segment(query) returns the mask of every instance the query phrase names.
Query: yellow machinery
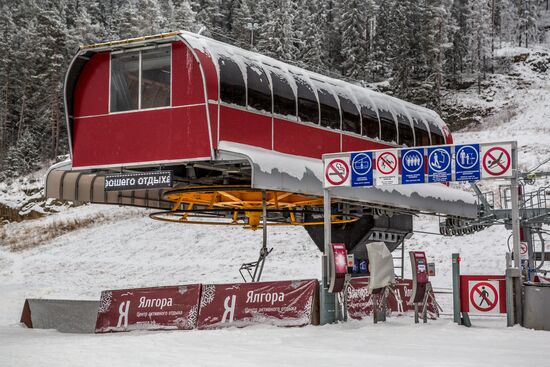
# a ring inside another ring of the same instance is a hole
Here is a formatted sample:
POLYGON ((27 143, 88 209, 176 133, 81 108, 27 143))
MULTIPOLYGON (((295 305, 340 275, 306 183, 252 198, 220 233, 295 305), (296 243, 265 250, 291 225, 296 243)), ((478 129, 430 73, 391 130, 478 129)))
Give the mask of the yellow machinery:
MULTIPOLYGON (((189 224, 236 225, 255 230, 263 226, 262 217, 265 213, 267 225, 290 225, 295 226, 318 225, 323 224, 322 211, 323 199, 315 197, 294 193, 254 189, 247 186, 196 186, 172 189, 163 193, 163 199, 175 203, 170 211, 156 212, 149 216, 154 219, 173 222, 189 224)), ((360 219, 354 215, 336 214, 331 217, 333 225, 353 222, 360 219)))

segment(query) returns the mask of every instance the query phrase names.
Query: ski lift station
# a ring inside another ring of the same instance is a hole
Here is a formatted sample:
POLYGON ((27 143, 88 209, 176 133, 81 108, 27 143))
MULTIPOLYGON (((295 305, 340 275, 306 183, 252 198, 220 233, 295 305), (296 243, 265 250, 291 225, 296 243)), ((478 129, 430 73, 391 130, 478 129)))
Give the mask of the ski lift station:
MULTIPOLYGON (((457 175, 431 180, 424 157, 435 148, 434 164, 455 169, 454 157, 467 166, 483 159, 484 145, 479 148, 476 162, 468 150, 459 152, 448 127, 435 112, 352 83, 328 77, 193 33, 179 32, 80 47, 66 74, 64 92, 70 159, 52 166, 46 175, 46 196, 63 200, 148 208, 150 218, 189 225, 224 225, 264 231, 258 260, 239 266, 244 283, 238 285, 249 301, 283 302, 284 286, 311 292, 298 322, 327 323, 348 317, 349 302, 354 301, 347 290, 365 286, 377 297, 372 313, 376 322, 384 319, 393 297, 402 300, 394 285, 408 281, 410 303, 422 316, 437 314, 437 304, 430 290, 424 253, 410 253, 414 279, 403 279, 406 240, 414 234, 413 217, 419 214, 438 215, 443 235, 465 235, 480 230, 497 217, 519 233, 520 220, 514 221, 513 210, 498 212, 473 183, 474 192, 456 189, 447 184, 457 175), (303 226, 323 255, 323 280, 272 282, 265 298, 254 286, 260 285, 264 262, 269 254, 268 227, 288 225, 303 226), (408 177, 399 165, 418 166, 420 179, 408 177), (368 178, 356 178, 375 171, 371 183, 368 178), (394 268, 392 253, 400 259, 394 268)), ((102 300, 95 331, 131 330, 133 322, 160 328, 166 320, 134 321, 130 301, 124 301, 124 291, 105 291, 102 300), (105 307, 104 296, 116 307, 116 318, 105 307)), ((203 316, 204 297, 216 300, 210 285, 197 286, 190 301, 202 304, 195 319, 189 318, 185 328, 195 322, 199 328, 241 321, 233 296, 222 299, 219 323, 209 324, 203 316)), ((520 306, 525 298, 523 281, 534 281, 535 272, 522 271, 511 263, 506 280, 507 301, 515 311, 510 323, 522 323, 520 306)), ((39 310, 47 312, 48 306, 28 300, 23 318, 37 327, 39 310)), ((503 148, 507 153, 510 178, 519 180, 514 159, 515 146, 512 142, 503 148)), ((159 306, 167 296, 156 296, 148 306, 159 306)), ((467 311, 461 310, 460 323, 467 323, 467 311)), ((294 325, 278 313, 280 324, 294 325)), ((535 254, 530 240, 521 239, 530 245, 528 253, 535 254)), ((528 269, 537 268, 532 255, 528 269)), ((153 287, 134 292, 156 292, 153 287)), ((486 303, 494 303, 485 293, 486 303)), ((170 292, 165 286, 157 292, 170 292)), ((220 239, 220 246, 231 246, 220 239)), ((464 182, 477 179, 465 176, 464 182)))

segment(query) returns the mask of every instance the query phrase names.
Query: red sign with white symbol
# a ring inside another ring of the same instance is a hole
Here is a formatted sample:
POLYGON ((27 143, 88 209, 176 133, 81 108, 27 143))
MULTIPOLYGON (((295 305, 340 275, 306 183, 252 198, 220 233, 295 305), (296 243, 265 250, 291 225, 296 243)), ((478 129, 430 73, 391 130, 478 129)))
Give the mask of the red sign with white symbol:
POLYGON ((376 152, 376 162, 375 181, 375 185, 391 185, 398 184, 398 157, 396 148, 390 150, 385 150, 376 152))
POLYGON ((522 260, 527 259, 528 259, 528 244, 525 242, 521 242, 520 245, 520 257, 522 260))
POLYGON ((505 276, 463 275, 460 277, 461 309, 462 312, 477 313, 485 314, 486 313, 506 313, 506 305, 504 301, 506 292, 505 285, 505 276))
POLYGON ((344 158, 337 158, 331 159, 326 161, 325 170, 325 187, 336 186, 340 186, 349 185, 350 168, 349 163, 349 156, 344 158))
POLYGON ((482 146, 481 150, 482 158, 482 178, 511 177, 512 173, 512 149, 510 144, 506 144, 501 146, 482 146))

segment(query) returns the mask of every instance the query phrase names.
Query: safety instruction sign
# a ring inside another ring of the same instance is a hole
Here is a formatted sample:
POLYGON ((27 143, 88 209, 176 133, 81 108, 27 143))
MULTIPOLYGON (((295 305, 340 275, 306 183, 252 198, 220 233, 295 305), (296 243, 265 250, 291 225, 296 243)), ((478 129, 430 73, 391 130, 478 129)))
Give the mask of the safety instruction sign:
POLYGON ((460 282, 461 311, 475 314, 502 313, 506 313, 506 294, 505 277, 501 275, 492 276, 490 275, 460 275, 460 282))
POLYGON ((401 172, 402 178, 401 183, 404 184, 425 183, 425 173, 424 152, 424 148, 418 149, 401 149, 401 172))
POLYGON ((373 168, 374 164, 372 152, 361 152, 357 153, 351 153, 351 186, 373 186, 373 168))
POLYGON ((451 153, 450 146, 440 146, 438 147, 428 148, 428 182, 448 182, 452 180, 451 153))
POLYGON ((379 186, 386 185, 392 185, 399 184, 398 155, 398 149, 391 149, 389 150, 382 150, 376 151, 375 157, 376 163, 375 185, 379 186))
POLYGON ((350 162, 349 157, 341 157, 330 159, 325 161, 324 174, 324 181, 325 187, 342 186, 349 186, 350 178, 350 162))
POLYGON ((468 144, 396 148, 344 153, 327 154, 323 156, 324 170, 324 187, 363 187, 393 185, 401 184, 442 183, 454 181, 474 181, 485 179, 511 178, 517 165, 514 154, 516 147, 516 142, 504 142, 500 143, 468 144))
POLYGON ((505 144, 483 145, 481 148, 481 178, 506 178, 512 177, 513 170, 512 169, 512 144, 505 144))
POLYGON ((474 181, 479 180, 481 176, 480 169, 480 155, 479 144, 472 144, 468 145, 459 145, 455 146, 455 181, 474 181))

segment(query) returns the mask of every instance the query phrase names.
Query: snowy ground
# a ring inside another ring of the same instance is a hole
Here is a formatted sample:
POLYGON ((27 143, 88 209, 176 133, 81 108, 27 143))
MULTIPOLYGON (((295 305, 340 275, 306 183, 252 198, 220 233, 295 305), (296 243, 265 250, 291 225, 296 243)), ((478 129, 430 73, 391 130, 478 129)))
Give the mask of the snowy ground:
MULTIPOLYGON (((156 222, 147 217, 145 211, 103 206, 87 206, 67 209, 56 215, 17 224, 9 224, 0 229, 6 236, 21 238, 21 243, 0 244, 0 366, 94 366, 102 364, 114 366, 169 365, 210 366, 333 365, 378 363, 387 366, 420 365, 431 366, 509 366, 532 362, 544 366, 550 364, 550 333, 528 330, 520 327, 506 328, 504 318, 474 318, 472 329, 455 326, 448 316, 451 312, 448 295, 439 295, 444 311, 443 318, 425 325, 415 325, 410 317, 391 318, 387 323, 373 325, 370 320, 356 321, 345 324, 287 329, 263 326, 240 329, 182 332, 137 332, 107 335, 75 335, 46 330, 26 329, 17 324, 25 298, 98 299, 101 290, 121 288, 206 282, 223 282, 240 281, 238 270, 240 263, 257 259, 262 233, 233 228, 193 226, 156 222), (46 235, 69 221, 72 229, 68 234, 62 228, 54 239, 46 235)), ((530 88, 497 94, 516 106, 513 116, 503 114, 489 122, 484 128, 454 133, 455 143, 519 140, 521 166, 528 169, 550 156, 550 77, 537 74, 520 65, 520 73, 531 82, 530 88)), ((453 252, 461 252, 463 274, 503 274, 508 232, 500 225, 472 235, 448 238, 418 232, 407 242, 407 250, 422 249, 436 263, 437 275, 432 281, 438 290, 451 289, 450 258, 453 252)), ((270 246, 275 247, 266 264, 264 280, 320 278, 320 253, 302 228, 278 228, 269 230, 270 246)), ((415 218, 415 230, 437 233, 437 217, 415 218)), ((482 183, 484 189, 497 189, 501 182, 482 183)), ((537 186, 548 184, 542 179, 537 186)))

